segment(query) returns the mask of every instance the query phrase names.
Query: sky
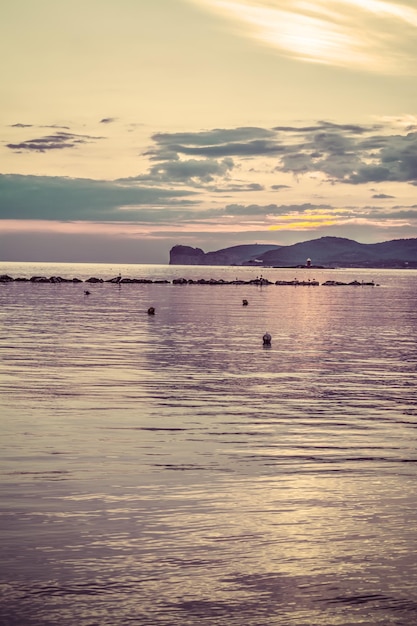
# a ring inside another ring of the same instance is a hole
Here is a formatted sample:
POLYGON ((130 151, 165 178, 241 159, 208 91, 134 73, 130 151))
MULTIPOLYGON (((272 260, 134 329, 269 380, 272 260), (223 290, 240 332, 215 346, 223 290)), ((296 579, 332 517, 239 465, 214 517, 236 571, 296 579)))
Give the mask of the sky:
POLYGON ((41 0, 15 0, 4 4, 0 24, 0 103, 0 261, 50 261, 75 262, 168 263, 170 247, 179 244, 202 248, 205 252, 248 243, 287 245, 324 236, 346 237, 365 244, 417 236, 417 6, 415 0, 41 0))

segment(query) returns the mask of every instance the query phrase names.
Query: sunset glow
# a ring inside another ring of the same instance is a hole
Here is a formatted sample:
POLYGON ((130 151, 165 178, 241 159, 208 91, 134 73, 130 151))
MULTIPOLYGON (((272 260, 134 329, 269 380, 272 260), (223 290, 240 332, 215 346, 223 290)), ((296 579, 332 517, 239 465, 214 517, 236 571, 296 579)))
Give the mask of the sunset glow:
POLYGON ((185 241, 206 250, 253 242, 281 244, 328 235, 344 236, 368 243, 417 236, 416 186, 417 114, 415 110, 417 11, 413 3, 370 0, 144 0, 138 3, 64 2, 58 11, 53 0, 38 4, 24 0, 6 5, 0 27, 0 38, 4 59, 1 71, 0 253, 4 260, 15 257, 19 246, 34 260, 64 252, 76 258, 80 240, 99 257, 111 247, 123 251, 126 242, 137 241, 137 260, 148 260, 149 242, 153 242, 152 258, 166 263, 172 246, 185 241))

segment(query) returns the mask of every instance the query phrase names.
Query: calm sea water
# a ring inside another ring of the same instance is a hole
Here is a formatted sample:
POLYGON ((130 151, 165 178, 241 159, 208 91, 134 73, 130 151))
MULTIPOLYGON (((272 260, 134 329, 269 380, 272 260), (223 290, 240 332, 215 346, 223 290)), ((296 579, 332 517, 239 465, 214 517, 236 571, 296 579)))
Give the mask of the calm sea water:
MULTIPOLYGON (((0 284, 1 528, 1 577, 0 620, 1 626, 68 625, 209 626, 417 625, 417 392, 417 271, 313 270, 316 280, 376 280, 377 287, 325 287, 169 285, 91 285, 89 297, 84 295, 85 284, 0 284), (262 336, 266 330, 273 336, 271 348, 263 348, 262 336), (148 306, 155 306, 156 316, 147 316, 148 306)), ((256 278, 252 268, 17 264, 2 263, 0 272, 14 276, 50 275, 111 278, 119 273, 134 278, 256 278)), ((271 280, 314 277, 305 270, 268 269, 262 273, 271 280)))

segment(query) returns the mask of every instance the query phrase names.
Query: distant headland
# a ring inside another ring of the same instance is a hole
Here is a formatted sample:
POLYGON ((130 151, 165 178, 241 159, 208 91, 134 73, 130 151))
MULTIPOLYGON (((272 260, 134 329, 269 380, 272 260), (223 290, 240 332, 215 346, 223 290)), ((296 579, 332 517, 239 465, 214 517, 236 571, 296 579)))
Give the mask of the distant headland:
POLYGON ((293 268, 301 267, 310 268, 385 268, 389 269, 400 268, 417 269, 417 238, 401 239, 372 244, 362 244, 350 239, 338 237, 322 237, 320 238, 287 246, 260 244, 240 245, 206 253, 201 249, 183 245, 176 245, 170 251, 170 265, 234 266, 245 266, 293 268))

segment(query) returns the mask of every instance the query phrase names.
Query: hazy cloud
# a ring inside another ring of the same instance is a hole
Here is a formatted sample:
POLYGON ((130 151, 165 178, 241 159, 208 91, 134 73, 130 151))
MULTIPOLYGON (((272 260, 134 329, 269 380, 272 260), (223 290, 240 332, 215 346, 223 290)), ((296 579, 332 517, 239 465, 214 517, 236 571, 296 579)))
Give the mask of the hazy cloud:
POLYGON ((249 204, 251 205, 232 204, 225 206, 225 214, 245 216, 251 215, 255 216, 264 215, 275 215, 279 216, 291 214, 302 214, 313 211, 322 210, 330 210, 332 207, 328 205, 319 205, 308 203, 302 203, 304 204, 282 205, 273 204, 265 205, 249 204))
POLYGON ((374 73, 404 73, 415 74, 415 44, 417 29, 417 11, 414 6, 392 0, 315 0, 314 4, 295 0, 202 0, 191 0, 233 21, 233 32, 240 32, 242 37, 249 37, 279 51, 282 55, 302 61, 347 68, 357 68, 374 73))

